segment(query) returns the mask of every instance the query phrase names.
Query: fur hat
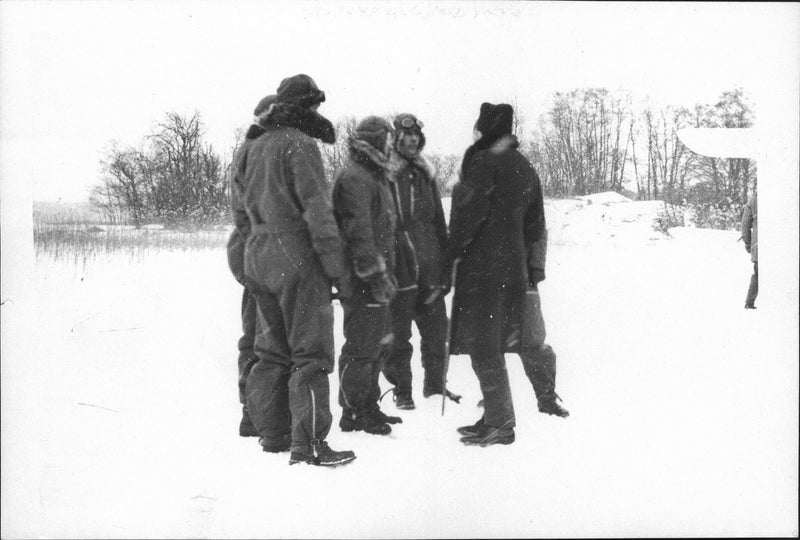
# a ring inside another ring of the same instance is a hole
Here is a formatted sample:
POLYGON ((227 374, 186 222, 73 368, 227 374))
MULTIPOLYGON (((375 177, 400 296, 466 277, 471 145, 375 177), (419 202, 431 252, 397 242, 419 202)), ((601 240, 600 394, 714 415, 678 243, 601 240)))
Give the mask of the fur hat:
POLYGON ((361 120, 356 127, 354 135, 356 139, 366 142, 376 149, 382 152, 385 146, 387 134, 393 133, 393 129, 387 121, 380 117, 376 116, 369 116, 361 120))
POLYGON ((511 105, 505 104, 494 104, 483 102, 480 108, 480 114, 475 126, 477 130, 481 132, 482 138, 493 141, 505 135, 511 134, 513 127, 513 109, 511 105))
POLYGON ((283 79, 278 88, 276 94, 276 101, 283 103, 289 103, 308 108, 318 103, 322 103, 326 100, 324 92, 320 90, 314 81, 310 76, 303 74, 299 74, 294 76, 283 79))
POLYGON ((261 99, 254 110, 254 115, 259 116, 263 113, 267 111, 272 104, 276 102, 277 97, 274 93, 261 99))
POLYGON ((393 121, 394 128, 397 135, 397 140, 395 144, 399 143, 405 133, 414 132, 419 136, 419 140, 418 151, 422 151, 425 145, 426 139, 424 134, 422 131, 423 124, 411 113, 401 113, 396 116, 393 121))

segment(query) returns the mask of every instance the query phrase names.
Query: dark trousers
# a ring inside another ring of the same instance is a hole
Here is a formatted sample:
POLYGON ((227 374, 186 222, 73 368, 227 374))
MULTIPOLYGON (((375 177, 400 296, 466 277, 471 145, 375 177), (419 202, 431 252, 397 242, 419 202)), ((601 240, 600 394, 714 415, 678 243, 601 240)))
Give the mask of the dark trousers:
POLYGON ((428 305, 423 302, 425 295, 416 289, 399 292, 391 304, 391 316, 394 339, 383 367, 383 373, 387 380, 396 387, 396 393, 410 395, 412 391, 412 375, 410 361, 413 351, 410 341, 412 334, 412 321, 414 321, 420 334, 420 343, 422 362, 425 373, 424 387, 441 390, 445 357, 447 322, 445 300, 440 296, 428 305))
MULTIPOLYGON (((512 398, 505 361, 503 354, 479 354, 471 354, 472 367, 478 378, 484 401, 484 423, 499 428, 515 427, 515 418, 512 398)), ((520 356, 526 375, 533 387, 537 399, 542 400, 555 399, 556 356, 552 348, 545 344, 540 347, 523 349, 520 356)))
POLYGON ((359 280, 354 287, 354 295, 342 301, 344 316, 344 334, 345 340, 339 360, 339 374, 340 382, 339 403, 344 410, 358 413, 377 408, 380 396, 379 379, 383 357, 391 344, 390 314, 388 305, 379 303, 374 300, 367 285, 359 280))
POLYGON ((758 294, 758 263, 757 260, 754 264, 754 272, 751 276, 749 287, 747 292, 746 301, 746 305, 753 306, 758 294))
POLYGON ((330 301, 331 283, 314 257, 307 257, 303 264, 282 260, 279 251, 270 249, 271 257, 257 257, 248 265, 247 284, 256 301, 264 321, 259 341, 263 340, 263 352, 260 343, 256 351, 258 358, 246 378, 245 401, 251 419, 259 434, 267 439, 283 438, 291 432, 292 450, 307 451, 312 439, 325 440, 331 425, 329 375, 334 369, 333 309, 330 301))

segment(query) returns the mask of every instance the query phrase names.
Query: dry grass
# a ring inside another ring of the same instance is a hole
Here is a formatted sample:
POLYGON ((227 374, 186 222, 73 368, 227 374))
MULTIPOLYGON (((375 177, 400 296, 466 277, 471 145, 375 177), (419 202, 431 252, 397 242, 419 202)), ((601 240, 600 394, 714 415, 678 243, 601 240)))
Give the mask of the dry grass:
POLYGON ((77 264, 85 264, 99 256, 113 254, 121 254, 133 259, 140 259, 153 252, 216 249, 224 248, 229 233, 230 227, 217 227, 208 229, 168 230, 160 226, 152 225, 138 229, 129 225, 104 224, 101 217, 86 207, 59 205, 42 206, 38 204, 34 208, 34 245, 37 259, 47 257, 59 260, 70 260, 77 264))

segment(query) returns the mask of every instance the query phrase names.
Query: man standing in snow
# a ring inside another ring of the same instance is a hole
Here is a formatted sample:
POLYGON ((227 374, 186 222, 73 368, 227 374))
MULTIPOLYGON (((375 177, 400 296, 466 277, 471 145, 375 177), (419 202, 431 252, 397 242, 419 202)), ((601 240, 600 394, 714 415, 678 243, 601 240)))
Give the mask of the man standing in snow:
MULTIPOLYGON (((399 169, 395 171, 392 184, 397 222, 395 246, 396 262, 395 275, 398 281, 398 292, 391 304, 392 326, 394 338, 383 367, 383 375, 394 387, 394 400, 398 408, 408 410, 416 408, 412 396, 412 375, 410 361, 413 350, 410 340, 413 320, 420 333, 421 358, 424 371, 423 396, 441 395, 444 385, 444 371, 446 344, 447 318, 444 297, 449 289, 449 276, 445 264, 447 245, 447 228, 435 176, 436 170, 421 153, 426 141, 421 122, 412 114, 404 113, 397 116, 393 121, 396 137, 394 148, 400 161, 399 169)), ((457 402, 461 397, 446 390, 447 396, 457 402)))
POLYGON ((236 228, 247 237, 245 248, 245 282, 264 318, 264 351, 256 351, 258 358, 245 380, 245 400, 250 418, 261 436, 259 441, 266 452, 291 451, 290 462, 332 466, 352 461, 356 457, 352 451, 335 451, 325 442, 331 423, 328 375, 334 368, 333 313, 331 302, 331 286, 336 284, 341 296, 346 296, 344 252, 334 217, 320 152, 315 139, 331 144, 335 139, 333 125, 315 111, 326 97, 309 76, 301 74, 283 80, 276 93, 275 102, 260 114, 256 125, 251 126, 232 172, 233 209, 236 228))
POLYGON ((755 302, 758 292, 758 237, 757 214, 757 197, 755 192, 744 207, 741 226, 742 236, 747 252, 750 253, 753 264, 754 272, 751 277, 745 303, 745 309, 756 309, 755 302))
POLYGON ((538 398, 540 411, 563 416, 569 414, 555 402, 555 356, 549 346, 537 347, 527 341, 522 325, 526 291, 544 280, 546 232, 542 190, 538 176, 528 160, 517 151, 518 143, 512 133, 513 109, 510 105, 483 103, 475 128, 478 139, 466 152, 462 163, 461 180, 454 188, 450 225, 450 256, 457 266, 452 319, 451 351, 455 354, 469 354, 483 394, 484 414, 474 425, 459 428, 463 444, 483 446, 514 443, 515 416, 504 356, 505 351, 519 353, 538 398))
POLYGON ((391 431, 390 424, 402 422, 399 418, 385 415, 379 408, 380 391, 378 381, 381 369, 382 352, 392 340, 389 304, 396 293, 394 245, 395 216, 390 185, 392 165, 389 158, 393 137, 392 127, 384 120, 376 116, 368 116, 356 126, 354 136, 349 140, 350 154, 347 163, 335 182, 333 197, 334 212, 345 243, 348 260, 351 268, 353 295, 342 301, 344 313, 344 342, 339 360, 340 393, 339 402, 343 409, 340 427, 343 431, 364 431, 371 434, 388 435, 391 431))
MULTIPOLYGON (((245 398, 245 381, 254 363, 258 361, 258 357, 254 352, 259 336, 261 318, 258 312, 256 300, 246 287, 244 269, 244 257, 245 243, 250 231, 249 223, 245 218, 241 232, 237 227, 232 231, 227 244, 227 256, 229 268, 235 278, 243 287, 241 310, 242 329, 243 333, 238 342, 238 381, 239 399, 242 406, 242 417, 239 428, 239 435, 243 437, 260 436, 252 422, 248 413, 245 398)), ((261 100, 254 111, 256 119, 268 109, 275 101, 276 95, 269 95, 261 100)), ((244 207, 242 201, 238 199, 238 190, 231 189, 232 206, 240 212, 244 212, 244 207)), ((243 141, 242 146, 247 146, 256 139, 250 138, 243 141)), ((250 130, 261 131, 256 123, 250 130)))

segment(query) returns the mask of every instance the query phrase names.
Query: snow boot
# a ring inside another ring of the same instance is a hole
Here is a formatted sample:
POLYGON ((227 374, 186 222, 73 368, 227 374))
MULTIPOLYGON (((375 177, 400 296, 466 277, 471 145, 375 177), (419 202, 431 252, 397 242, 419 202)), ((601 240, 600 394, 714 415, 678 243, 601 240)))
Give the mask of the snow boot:
POLYGON ((476 423, 468 426, 464 426, 457 428, 458 433, 467 436, 474 436, 479 434, 484 425, 484 420, 482 416, 476 423))
POLYGON ((259 437, 258 441, 261 446, 263 451, 271 453, 281 453, 289 450, 291 446, 291 434, 287 434, 276 438, 259 437))
POLYGON ((538 399, 538 408, 540 412, 565 418, 571 413, 556 402, 557 399, 561 400, 559 396, 555 393, 551 396, 543 397, 538 399))
POLYGON ((388 435, 391 431, 390 423, 401 423, 402 419, 385 415, 379 410, 368 410, 361 413, 356 413, 349 409, 344 411, 339 423, 339 427, 343 432, 364 431, 367 433, 381 435, 388 435))
POLYGON ((416 407, 410 392, 399 392, 395 391, 393 398, 397 408, 403 410, 414 410, 416 407))
POLYGON ((484 424, 478 433, 474 435, 469 435, 461 438, 460 441, 466 445, 480 446, 484 447, 497 444, 506 445, 512 444, 515 440, 515 434, 513 428, 498 428, 484 424))
POLYGON ((334 451, 325 441, 313 442, 305 451, 292 451, 290 455, 289 465, 304 463, 319 466, 327 466, 331 467, 345 464, 353 461, 356 457, 353 451, 334 451))
MULTIPOLYGON (((427 398, 434 395, 442 395, 441 388, 436 388, 427 386, 423 386, 423 397, 427 398)), ((445 393, 446 397, 455 402, 460 404, 461 395, 456 394, 452 392, 445 388, 445 393)))
POLYGON ((753 304, 745 304, 744 308, 747 309, 757 309, 755 305, 753 304))
POLYGON ((389 416, 382 412, 379 408, 372 409, 372 414, 380 421, 387 424, 398 424, 403 422, 402 418, 395 416, 389 416))
POLYGON ((259 436, 259 434, 252 422, 245 406, 242 410, 242 418, 240 422, 239 431, 239 435, 242 437, 255 437, 259 436))

